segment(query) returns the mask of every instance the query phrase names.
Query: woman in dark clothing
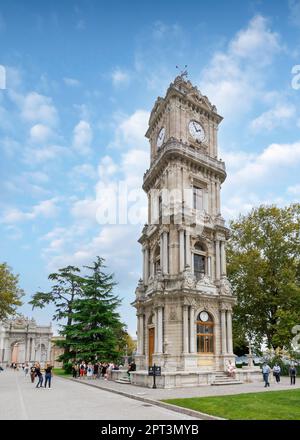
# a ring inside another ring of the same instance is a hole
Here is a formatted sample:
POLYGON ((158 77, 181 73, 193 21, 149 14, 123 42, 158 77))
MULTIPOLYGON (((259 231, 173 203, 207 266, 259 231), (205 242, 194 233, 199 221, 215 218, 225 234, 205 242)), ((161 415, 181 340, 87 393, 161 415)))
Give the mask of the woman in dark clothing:
POLYGON ((43 383, 43 376, 40 369, 40 365, 41 364, 37 363, 35 365, 35 376, 39 377, 38 378, 38 382, 36 386, 36 388, 42 387, 43 383))
POLYGON ((47 365, 45 371, 45 389, 47 385, 48 382, 49 384, 49 388, 51 388, 51 384, 52 370, 53 367, 48 364, 47 365))
POLYGON ((97 363, 94 364, 93 375, 94 379, 96 379, 98 375, 99 369, 99 364, 97 363))

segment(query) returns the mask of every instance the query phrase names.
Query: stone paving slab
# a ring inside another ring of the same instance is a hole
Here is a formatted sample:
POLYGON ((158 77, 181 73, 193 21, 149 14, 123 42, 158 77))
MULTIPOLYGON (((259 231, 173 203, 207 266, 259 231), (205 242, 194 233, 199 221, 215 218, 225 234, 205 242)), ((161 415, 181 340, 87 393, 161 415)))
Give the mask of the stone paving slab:
POLYGON ((155 400, 162 400, 178 398, 200 397, 219 396, 238 394, 260 392, 268 392, 300 388, 300 380, 293 386, 290 385, 290 379, 287 377, 282 377, 279 384, 275 383, 272 375, 270 379, 270 387, 265 389, 263 381, 259 382, 230 385, 222 385, 215 387, 216 386, 207 385, 195 387, 191 387, 167 389, 158 389, 146 388, 129 384, 121 384, 110 380, 98 379, 70 379, 78 382, 84 382, 97 387, 107 390, 120 391, 132 396, 147 398, 155 400))
POLYGON ((51 389, 37 388, 31 382, 29 376, 25 377, 23 371, 14 372, 7 370, 0 373, 0 420, 171 420, 175 421, 182 420, 195 420, 196 418, 192 416, 175 412, 157 405, 155 401, 152 405, 124 396, 118 395, 107 390, 103 390, 77 383, 54 376, 51 389))

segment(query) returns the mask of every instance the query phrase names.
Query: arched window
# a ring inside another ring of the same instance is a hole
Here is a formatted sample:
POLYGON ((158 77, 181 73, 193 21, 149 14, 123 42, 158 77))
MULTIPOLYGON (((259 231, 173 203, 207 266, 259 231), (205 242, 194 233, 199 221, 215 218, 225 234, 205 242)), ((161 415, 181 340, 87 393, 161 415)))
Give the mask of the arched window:
POLYGON ((197 323, 197 353, 214 353, 214 326, 213 319, 210 314, 205 311, 201 311, 198 315, 196 325, 197 323))
POLYGON ((200 242, 196 242, 194 246, 193 255, 193 264, 194 274, 197 280, 201 279, 202 276, 207 273, 207 255, 206 248, 204 244, 200 242))

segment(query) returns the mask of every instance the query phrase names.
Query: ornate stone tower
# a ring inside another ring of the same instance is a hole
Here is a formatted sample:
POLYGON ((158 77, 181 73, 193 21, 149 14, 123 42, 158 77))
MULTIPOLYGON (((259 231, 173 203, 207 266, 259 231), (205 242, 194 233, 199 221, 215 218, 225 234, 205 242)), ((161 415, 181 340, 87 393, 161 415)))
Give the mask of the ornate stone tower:
POLYGON ((218 115, 216 107, 195 87, 181 75, 171 83, 164 98, 158 98, 152 110, 146 135, 150 143, 151 164, 144 176, 143 188, 148 196, 148 223, 144 227, 139 241, 143 251, 143 277, 138 284, 134 305, 137 310, 138 323, 137 371, 135 383, 146 383, 140 379, 149 365, 161 365, 164 378, 164 386, 170 386, 174 375, 180 383, 209 383, 213 372, 222 371, 229 360, 234 360, 232 348, 232 306, 235 302, 226 275, 226 260, 225 247, 228 231, 220 212, 220 187, 226 177, 225 164, 218 159, 217 131, 222 118, 218 115))

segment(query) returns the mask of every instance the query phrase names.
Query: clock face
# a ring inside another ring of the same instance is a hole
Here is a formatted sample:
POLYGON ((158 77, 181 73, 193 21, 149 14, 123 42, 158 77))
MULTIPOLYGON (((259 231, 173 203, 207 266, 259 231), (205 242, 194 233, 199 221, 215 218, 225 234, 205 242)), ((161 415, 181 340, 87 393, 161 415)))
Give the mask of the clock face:
POLYGON ((163 126, 159 132, 157 139, 157 146, 159 149, 162 145, 164 140, 165 134, 165 129, 163 126))
POLYGON ((209 317, 208 313, 206 311, 202 311, 200 314, 200 319, 203 323, 204 322, 208 321, 209 317))
POLYGON ((203 142, 205 138, 205 132, 202 126, 199 122, 193 120, 189 122, 189 131, 193 138, 198 141, 201 142, 203 142))

